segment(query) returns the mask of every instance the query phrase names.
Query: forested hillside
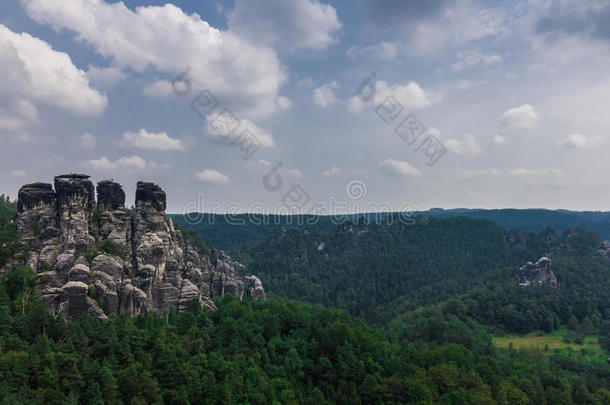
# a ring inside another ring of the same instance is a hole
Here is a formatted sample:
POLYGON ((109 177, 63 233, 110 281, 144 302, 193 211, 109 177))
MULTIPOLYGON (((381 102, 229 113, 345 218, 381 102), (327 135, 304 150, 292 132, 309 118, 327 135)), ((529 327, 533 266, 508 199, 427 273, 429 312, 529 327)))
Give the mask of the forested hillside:
POLYGON ((293 227, 302 228, 306 226, 323 232, 332 230, 336 228, 330 217, 324 216, 300 215, 272 215, 250 214, 225 215, 213 214, 201 214, 193 213, 186 215, 171 214, 167 216, 175 223, 191 230, 202 237, 211 245, 233 254, 254 243, 265 238, 283 227, 293 227))
POLYGON ((575 359, 558 356, 545 357, 535 351, 496 350, 490 336, 474 321, 463 319, 447 306, 420 310, 396 321, 387 332, 365 325, 363 321, 353 320, 345 311, 274 301, 244 303, 230 296, 217 300, 218 309, 212 316, 198 310, 180 315, 169 313, 165 318, 155 314, 134 318, 124 315, 101 322, 84 315, 78 322, 70 323, 49 314, 34 292, 32 272, 25 268, 18 268, 3 274, 0 292, 0 404, 42 403, 131 404, 159 403, 170 404, 206 403, 297 404, 447 403, 462 404, 606 404, 610 399, 610 371, 605 364, 588 364, 575 359))
MULTIPOLYGON (((283 229, 254 245, 240 259, 247 264, 249 270, 260 275, 270 296, 347 309, 351 313, 377 323, 384 323, 400 313, 457 296, 480 286, 515 285, 519 266, 548 254, 589 257, 601 244, 598 235, 582 230, 567 231, 560 237, 548 228, 540 233, 508 232, 491 222, 466 218, 432 219, 426 224, 408 225, 396 220, 367 225, 345 224, 330 232, 289 228, 283 229)), ((589 279, 575 282, 566 283, 566 290, 575 285, 588 285, 589 279)), ((572 273, 560 271, 559 275, 562 280, 572 273)), ((608 268, 604 261, 601 267, 608 268)), ((594 271, 590 265, 587 271, 594 271)))

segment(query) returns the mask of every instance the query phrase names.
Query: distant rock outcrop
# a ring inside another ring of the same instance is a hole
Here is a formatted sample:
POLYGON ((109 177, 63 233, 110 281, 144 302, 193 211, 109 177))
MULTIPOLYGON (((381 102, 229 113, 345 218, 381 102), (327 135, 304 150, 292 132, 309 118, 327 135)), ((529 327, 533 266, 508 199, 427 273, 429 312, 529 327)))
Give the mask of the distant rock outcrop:
POLYGON ((558 287, 557 279, 551 268, 551 259, 542 256, 536 263, 529 262, 519 269, 519 286, 542 285, 553 287, 558 287))
POLYGON ((610 241, 603 241, 601 246, 599 250, 595 252, 593 256, 596 257, 602 258, 608 260, 610 260, 610 241))
POLYGON ((85 312, 102 320, 111 314, 126 313, 134 315, 144 314, 150 311, 164 312, 172 309, 183 313, 197 299, 207 308, 214 310, 213 297, 230 294, 241 298, 265 299, 265 293, 259 278, 245 275, 245 266, 231 260, 224 252, 218 252, 214 258, 198 251, 197 247, 165 218, 166 194, 156 183, 137 182, 135 209, 133 213, 125 209, 125 194, 120 184, 107 180, 97 183, 97 203, 93 184, 85 174, 69 174, 55 177, 54 184, 36 183, 25 185, 19 191, 17 226, 22 242, 29 248, 27 263, 38 273, 41 295, 55 313, 62 312, 68 319, 75 319, 85 312))

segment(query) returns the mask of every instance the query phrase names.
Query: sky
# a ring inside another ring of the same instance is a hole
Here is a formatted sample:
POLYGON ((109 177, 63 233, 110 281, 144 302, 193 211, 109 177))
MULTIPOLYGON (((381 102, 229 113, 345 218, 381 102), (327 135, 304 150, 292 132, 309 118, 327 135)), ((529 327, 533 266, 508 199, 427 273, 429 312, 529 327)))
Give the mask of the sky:
POLYGON ((395 0, 189 0, 169 2, 146 0, 3 0, 0 4, 0 173, 0 192, 15 198, 20 185, 37 181, 52 182, 54 175, 73 172, 90 174, 93 181, 113 179, 123 185, 131 205, 137 180, 156 182, 168 193, 168 212, 282 212, 296 207, 302 212, 323 213, 467 207, 476 208, 530 207, 583 210, 610 210, 610 191, 605 174, 610 172, 610 4, 602 0, 427 1, 395 0))

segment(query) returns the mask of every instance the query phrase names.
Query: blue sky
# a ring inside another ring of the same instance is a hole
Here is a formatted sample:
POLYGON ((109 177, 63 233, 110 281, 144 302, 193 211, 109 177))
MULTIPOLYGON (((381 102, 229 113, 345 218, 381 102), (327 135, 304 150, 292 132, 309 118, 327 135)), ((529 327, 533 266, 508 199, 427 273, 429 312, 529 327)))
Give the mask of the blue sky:
POLYGON ((157 182, 167 191, 169 212, 281 210, 285 201, 297 202, 306 213, 317 207, 317 212, 438 207, 536 207, 607 210, 610 205, 610 190, 606 185, 610 95, 609 4, 598 0, 433 1, 363 0, 341 1, 288 0, 181 1, 5 0, 0 5, 0 133, 2 144, 0 192, 15 196, 21 183, 51 180, 56 173, 85 172, 95 181, 112 178, 124 185, 130 203, 137 179, 157 182), (406 117, 414 117, 426 130, 410 144, 394 131, 406 117), (433 165, 421 146, 428 140, 444 150, 433 165), (358 94, 359 86, 373 74, 374 95, 358 94), (232 133, 227 128, 225 110, 240 123, 232 133), (212 97, 204 112, 201 94, 212 97))

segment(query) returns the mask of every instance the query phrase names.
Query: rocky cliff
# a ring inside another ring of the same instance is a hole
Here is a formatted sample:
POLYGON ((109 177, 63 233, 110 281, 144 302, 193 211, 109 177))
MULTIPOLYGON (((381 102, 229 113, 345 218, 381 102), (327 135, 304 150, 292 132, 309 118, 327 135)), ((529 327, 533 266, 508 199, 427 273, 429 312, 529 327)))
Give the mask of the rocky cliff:
POLYGON ((185 311, 196 299, 211 310, 215 309, 212 298, 228 294, 243 298, 265 299, 265 292, 259 279, 254 276, 246 276, 244 266, 231 260, 224 252, 213 252, 214 256, 201 251, 165 217, 166 195, 160 187, 152 183, 138 181, 134 212, 125 209, 125 194, 121 185, 109 180, 101 181, 97 184, 97 202, 94 186, 87 175, 69 174, 55 177, 54 184, 38 183, 23 185, 18 194, 18 214, 16 225, 22 241, 29 249, 27 264, 37 271, 41 295, 55 313, 62 313, 70 319, 76 319, 84 312, 101 319, 116 313, 144 314, 150 311, 163 312, 173 309, 179 312, 185 311))
POLYGON ((554 287, 558 286, 557 278, 551 269, 551 259, 542 256, 536 263, 529 262, 519 269, 519 285, 523 286, 536 285, 542 285, 554 287))

